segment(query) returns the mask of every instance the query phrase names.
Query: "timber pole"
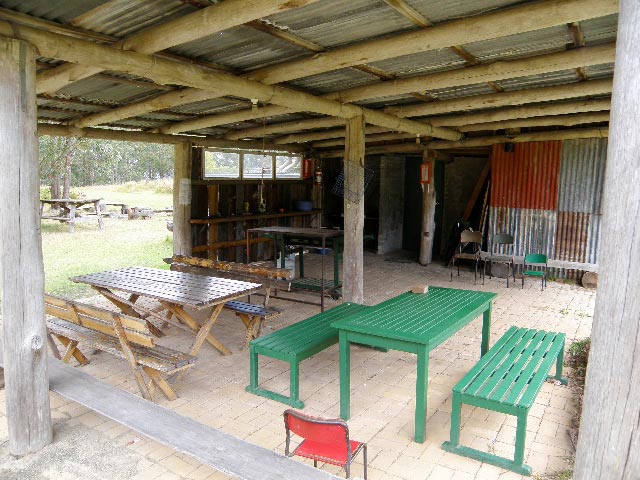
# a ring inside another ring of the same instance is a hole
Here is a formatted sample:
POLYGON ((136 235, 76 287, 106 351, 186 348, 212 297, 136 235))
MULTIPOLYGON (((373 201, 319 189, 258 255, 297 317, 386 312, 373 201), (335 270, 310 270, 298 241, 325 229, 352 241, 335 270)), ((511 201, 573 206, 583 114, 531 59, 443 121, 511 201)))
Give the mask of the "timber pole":
POLYGON ((189 256, 192 252, 191 227, 190 221, 191 217, 191 145, 187 142, 183 142, 175 145, 174 154, 173 209, 173 251, 174 255, 184 255, 189 256))
POLYGON ((604 185, 602 240, 599 259, 600 270, 583 409, 576 458, 574 478, 578 480, 636 479, 640 470, 640 354, 640 252, 640 134, 640 58, 637 53, 637 47, 640 42, 640 11, 636 0, 621 0, 618 24, 618 34, 607 163, 604 185))
POLYGON ((20 456, 37 451, 52 442, 52 429, 50 412, 44 304, 44 273, 42 256, 39 211, 39 172, 35 82, 35 49, 24 41, 0 38, 0 170, 0 191, 4 200, 0 203, 0 286, 2 291, 2 305, 6 406, 10 454, 20 456))
POLYGON ((432 255, 435 227, 435 214, 436 198, 435 185, 433 180, 435 168, 435 161, 429 159, 429 151, 424 149, 423 156, 423 164, 430 164, 430 175, 429 184, 422 184, 421 234, 420 243, 419 262, 422 266, 432 263, 432 255))
POLYGON ((357 116, 347 120, 346 129, 346 144, 344 160, 344 228, 343 281, 343 298, 345 302, 363 303, 363 239, 364 217, 364 186, 365 124, 363 116, 357 116))

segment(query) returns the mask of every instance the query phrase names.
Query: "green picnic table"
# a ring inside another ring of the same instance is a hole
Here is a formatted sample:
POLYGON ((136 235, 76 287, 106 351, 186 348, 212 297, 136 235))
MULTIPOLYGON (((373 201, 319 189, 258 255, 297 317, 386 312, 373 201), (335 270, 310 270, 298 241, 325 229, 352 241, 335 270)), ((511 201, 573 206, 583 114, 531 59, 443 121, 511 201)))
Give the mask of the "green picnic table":
POLYGON ((350 419, 350 343, 356 343, 386 349, 391 349, 417 354, 416 406, 414 438, 416 442, 423 443, 425 438, 429 352, 479 316, 483 316, 481 355, 485 354, 489 348, 492 300, 498 295, 494 293, 443 288, 429 287, 427 294, 405 293, 336 321, 330 325, 339 331, 340 359, 340 417, 345 420, 350 419))

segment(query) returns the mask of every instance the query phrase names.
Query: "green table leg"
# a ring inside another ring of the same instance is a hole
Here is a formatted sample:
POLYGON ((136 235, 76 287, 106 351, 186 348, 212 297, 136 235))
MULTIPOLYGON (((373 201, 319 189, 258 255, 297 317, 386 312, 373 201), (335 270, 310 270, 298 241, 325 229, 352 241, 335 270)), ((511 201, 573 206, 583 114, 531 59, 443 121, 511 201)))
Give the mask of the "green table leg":
POLYGON ((334 288, 339 284, 339 258, 342 250, 341 243, 336 239, 333 243, 334 250, 333 253, 334 257, 333 260, 334 266, 333 264, 334 270, 334 288))
POLYGON ((524 453, 526 434, 527 418, 528 414, 528 410, 522 408, 522 411, 518 413, 517 418, 517 425, 515 446, 514 455, 514 467, 519 470, 524 468, 523 461, 524 463, 524 453))
POLYGON ((304 273, 304 248, 300 246, 299 251, 299 274, 300 278, 304 278, 305 274, 304 273))
POLYGON ((346 332, 340 330, 339 335, 340 354, 339 352, 340 374, 340 417, 344 420, 349 420, 350 416, 350 345, 348 341, 346 332))
POLYGON ((250 345, 250 385, 253 389, 258 387, 258 356, 255 350, 254 346, 250 345))
POLYGON ((488 302, 488 307, 483 313, 482 339, 481 346, 481 356, 485 355, 489 348, 490 338, 491 316, 492 302, 488 302))
POLYGON ((564 341, 562 347, 559 352, 556 361, 556 367, 555 376, 548 376, 547 379, 557 380, 563 385, 568 385, 568 379, 562 376, 563 370, 564 348, 564 341))
POLYGON ((281 257, 280 268, 285 268, 285 240, 284 235, 281 235, 277 237, 279 241, 278 241, 280 249, 281 257))
POLYGON ((416 391, 416 404, 414 432, 414 440, 419 443, 423 443, 425 439, 426 421, 427 398, 428 380, 428 372, 429 352, 427 348, 423 346, 417 354, 417 368, 416 391))

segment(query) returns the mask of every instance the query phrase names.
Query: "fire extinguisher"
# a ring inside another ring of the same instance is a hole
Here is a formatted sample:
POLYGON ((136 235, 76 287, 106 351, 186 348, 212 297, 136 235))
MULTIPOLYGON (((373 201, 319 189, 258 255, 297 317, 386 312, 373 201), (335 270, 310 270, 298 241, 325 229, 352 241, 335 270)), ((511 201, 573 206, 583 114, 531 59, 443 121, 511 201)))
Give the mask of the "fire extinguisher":
POLYGON ((321 167, 317 166, 314 171, 314 185, 318 186, 322 186, 323 182, 323 172, 321 167))

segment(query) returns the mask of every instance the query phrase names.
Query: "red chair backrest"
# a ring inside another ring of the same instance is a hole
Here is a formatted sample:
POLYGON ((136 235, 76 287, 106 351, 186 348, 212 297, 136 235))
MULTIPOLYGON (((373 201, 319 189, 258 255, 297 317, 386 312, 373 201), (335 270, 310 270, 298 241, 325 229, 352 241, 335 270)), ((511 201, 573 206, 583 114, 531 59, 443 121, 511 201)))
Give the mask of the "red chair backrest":
POLYGON ((336 450, 342 453, 346 456, 348 449, 348 444, 349 432, 346 422, 336 419, 322 419, 302 414, 288 409, 284 414, 285 427, 292 432, 301 437, 315 442, 330 445, 336 450))

